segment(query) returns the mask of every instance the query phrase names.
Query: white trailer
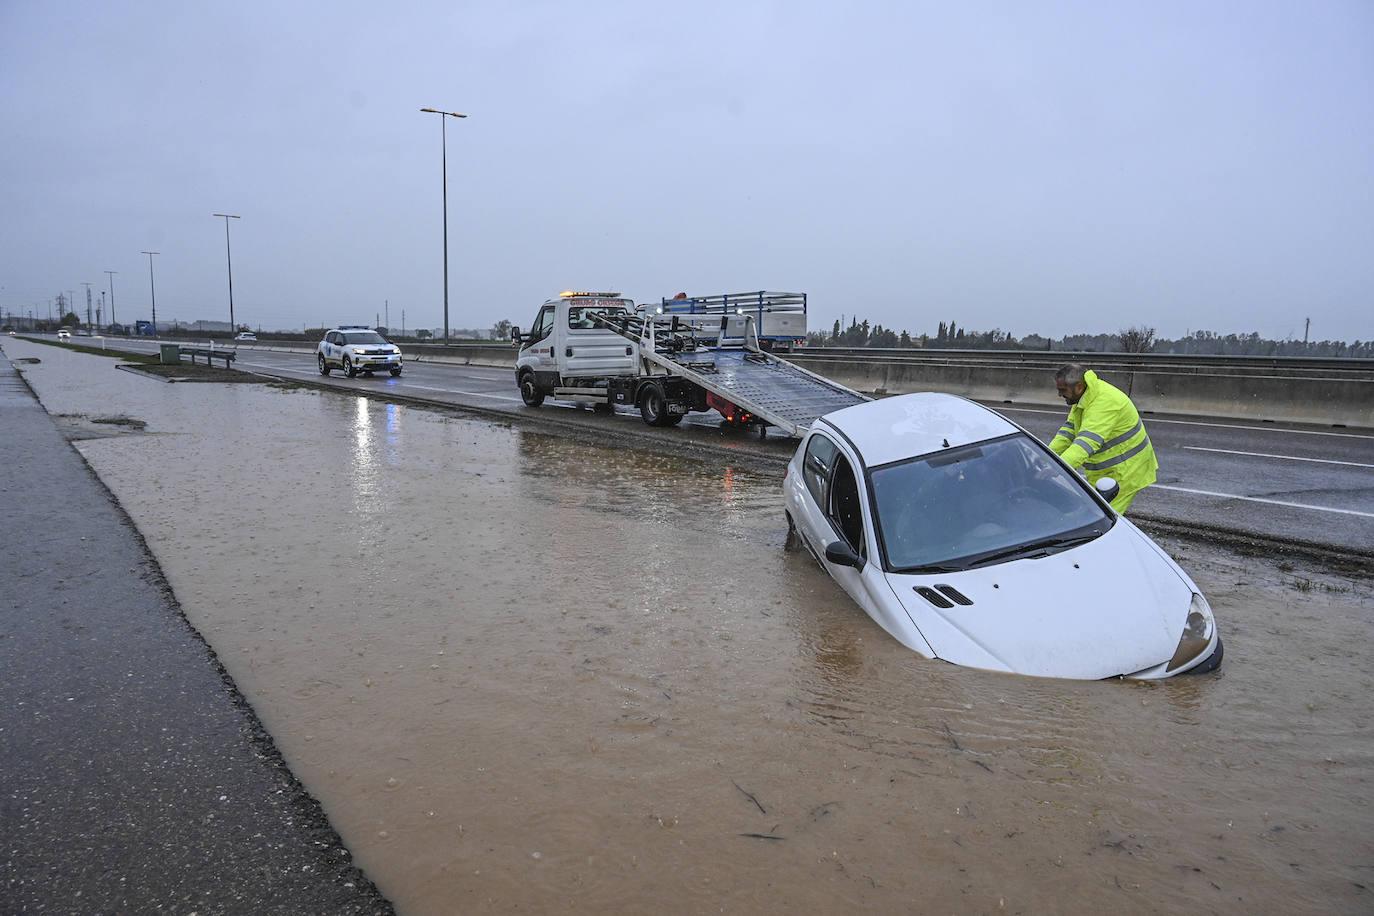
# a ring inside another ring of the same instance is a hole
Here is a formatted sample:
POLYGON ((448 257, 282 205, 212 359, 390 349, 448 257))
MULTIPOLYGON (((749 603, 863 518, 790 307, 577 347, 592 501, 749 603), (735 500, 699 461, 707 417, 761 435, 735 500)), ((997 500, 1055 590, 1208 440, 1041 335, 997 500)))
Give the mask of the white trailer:
POLYGON ((781 430, 789 436, 801 436, 821 415, 871 399, 763 350, 751 315, 740 316, 744 331, 739 339, 716 335, 714 345, 703 342, 699 329, 682 320, 682 316, 635 308, 633 302, 614 293, 568 292, 543 304, 529 333, 514 329, 512 337, 519 347, 515 376, 525 404, 540 406, 546 397, 593 404, 605 410, 617 404, 638 408, 645 422, 654 426, 675 426, 687 413, 715 410, 729 423, 781 430))

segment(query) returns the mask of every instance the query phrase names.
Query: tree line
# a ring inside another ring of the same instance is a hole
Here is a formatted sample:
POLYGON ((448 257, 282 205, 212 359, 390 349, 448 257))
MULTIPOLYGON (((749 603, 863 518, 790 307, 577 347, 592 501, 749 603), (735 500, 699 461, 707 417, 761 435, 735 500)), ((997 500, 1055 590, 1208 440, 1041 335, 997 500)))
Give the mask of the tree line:
POLYGON ((977 330, 961 327, 954 321, 939 321, 935 334, 912 334, 854 318, 846 328, 837 319, 830 329, 808 333, 807 341, 810 346, 933 349, 977 349, 1094 352, 1118 352, 1190 355, 1346 357, 1374 358, 1374 340, 1326 340, 1305 342, 1301 340, 1263 338, 1257 332, 1221 334, 1202 329, 1176 339, 1158 338, 1154 328, 1142 326, 1123 328, 1115 332, 1070 334, 1056 338, 1030 333, 1019 338, 999 329, 977 330))

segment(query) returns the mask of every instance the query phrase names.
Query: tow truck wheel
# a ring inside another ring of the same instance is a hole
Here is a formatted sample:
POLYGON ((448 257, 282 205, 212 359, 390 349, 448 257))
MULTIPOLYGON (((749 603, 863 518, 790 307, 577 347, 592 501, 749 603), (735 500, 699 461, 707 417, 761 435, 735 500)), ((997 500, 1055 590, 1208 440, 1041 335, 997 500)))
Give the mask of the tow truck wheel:
POLYGON ((354 378, 357 374, 357 369, 353 367, 352 362, 349 356, 344 356, 342 362, 342 369, 348 378, 354 378))
POLYGON ((661 386, 655 383, 645 386, 640 398, 640 408, 643 421, 650 426, 663 426, 668 425, 668 408, 666 396, 661 386))
POLYGON ((322 354, 318 356, 318 363, 319 373, 323 376, 328 376, 330 373, 330 369, 324 356, 322 354))
POLYGON ((682 421, 684 415, 671 413, 664 388, 659 383, 652 383, 645 386, 640 395, 640 405, 641 415, 646 425, 662 427, 674 426, 682 421))
POLYGON ((519 387, 522 399, 527 406, 538 407, 544 402, 544 393, 536 386, 533 373, 528 372, 521 376, 519 387))

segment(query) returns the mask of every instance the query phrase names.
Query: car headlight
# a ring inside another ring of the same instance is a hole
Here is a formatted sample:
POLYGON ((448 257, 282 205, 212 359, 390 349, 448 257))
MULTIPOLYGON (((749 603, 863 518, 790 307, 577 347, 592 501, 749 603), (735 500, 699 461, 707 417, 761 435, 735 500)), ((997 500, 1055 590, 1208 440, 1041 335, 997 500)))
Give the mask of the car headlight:
POLYGON ((1166 672, 1172 672, 1197 659, 1208 647, 1212 639, 1215 628, 1214 616, 1207 600, 1199 593, 1194 592, 1182 635, 1176 651, 1166 667, 1166 672))

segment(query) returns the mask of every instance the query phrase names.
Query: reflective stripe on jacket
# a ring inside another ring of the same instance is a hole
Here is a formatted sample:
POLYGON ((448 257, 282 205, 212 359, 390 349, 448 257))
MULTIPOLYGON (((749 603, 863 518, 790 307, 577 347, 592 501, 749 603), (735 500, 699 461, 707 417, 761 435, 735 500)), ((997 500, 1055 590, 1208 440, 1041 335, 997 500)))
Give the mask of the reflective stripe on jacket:
POLYGON ((1079 402, 1071 407, 1067 419, 1049 444, 1071 467, 1082 470, 1090 483, 1107 476, 1117 480, 1123 492, 1138 490, 1155 482, 1158 466, 1156 454, 1137 411, 1127 395, 1089 370, 1084 373, 1085 391, 1079 402))

